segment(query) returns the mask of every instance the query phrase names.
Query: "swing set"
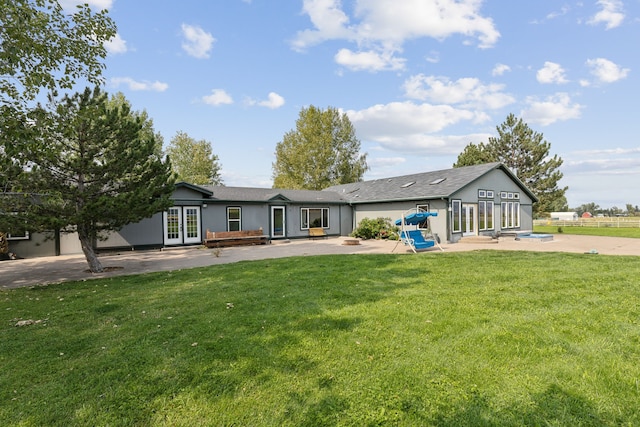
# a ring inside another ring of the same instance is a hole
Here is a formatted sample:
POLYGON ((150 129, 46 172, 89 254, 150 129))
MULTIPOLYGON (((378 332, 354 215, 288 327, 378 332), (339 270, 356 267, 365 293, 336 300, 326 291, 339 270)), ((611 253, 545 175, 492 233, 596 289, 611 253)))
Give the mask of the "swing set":
POLYGON ((396 249, 400 241, 405 245, 410 247, 415 254, 420 250, 424 250, 436 246, 442 251, 444 250, 440 245, 436 236, 432 233, 430 223, 430 217, 436 217, 438 212, 429 212, 419 208, 415 208, 404 213, 401 218, 395 221, 395 225, 401 227, 399 235, 400 239, 397 243, 392 252, 396 249))

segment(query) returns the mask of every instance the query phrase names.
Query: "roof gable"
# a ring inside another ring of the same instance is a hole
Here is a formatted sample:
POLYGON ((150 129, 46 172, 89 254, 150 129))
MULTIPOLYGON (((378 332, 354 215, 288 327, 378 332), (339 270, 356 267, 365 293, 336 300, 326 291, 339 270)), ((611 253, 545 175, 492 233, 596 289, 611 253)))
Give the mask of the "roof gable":
POLYGON ((343 204, 347 201, 335 192, 325 191, 301 190, 292 190, 265 188, 239 187, 215 186, 207 187, 213 194, 211 201, 230 202, 271 203, 277 202, 286 203, 338 203, 343 204))
POLYGON ((447 198, 493 170, 501 169, 534 200, 538 200, 515 175, 505 166, 500 162, 441 170, 354 183, 329 187, 325 190, 336 192, 352 203, 360 203, 390 201, 397 201, 421 199, 447 198))

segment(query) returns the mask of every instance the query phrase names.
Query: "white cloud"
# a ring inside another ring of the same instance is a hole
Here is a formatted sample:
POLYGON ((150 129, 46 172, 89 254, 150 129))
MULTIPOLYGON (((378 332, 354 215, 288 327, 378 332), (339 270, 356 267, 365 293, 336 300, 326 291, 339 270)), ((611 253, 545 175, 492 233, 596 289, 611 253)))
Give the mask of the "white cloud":
POLYGON ((504 85, 498 84, 482 84, 478 78, 462 78, 455 81, 452 81, 445 77, 426 76, 422 74, 411 76, 411 77, 405 81, 404 86, 406 96, 411 99, 426 100, 436 103, 447 104, 459 104, 463 107, 468 108, 480 108, 499 109, 516 101, 511 95, 503 93, 504 85))
POLYGON ((619 155, 640 154, 640 146, 637 147, 621 148, 597 149, 587 150, 580 150, 574 152, 582 155, 588 155, 600 157, 603 155, 619 155))
POLYGON ((493 68, 492 72, 492 76, 500 76, 507 72, 511 71, 511 69, 508 65, 499 63, 493 68))
POLYGON ((360 52, 354 52, 348 49, 341 49, 335 56, 335 62, 353 71, 367 70, 370 71, 396 70, 400 70, 404 69, 405 60, 401 58, 395 58, 392 53, 380 53, 372 51, 360 52))
POLYGON ((550 13, 545 18, 550 20, 567 14, 571 9, 568 5, 563 5, 559 11, 555 11, 550 13))
POLYGON ((604 58, 598 58, 594 59, 590 59, 586 61, 587 66, 591 69, 591 74, 597 78, 599 82, 606 83, 611 83, 626 78, 631 69, 625 68, 621 68, 613 62, 604 58))
MULTIPOLYGON (((482 48, 492 47, 500 36, 491 18, 483 17, 479 11, 482 2, 477 0, 441 0, 437 2, 420 0, 406 0, 395 2, 391 8, 388 0, 356 0, 352 18, 343 10, 340 0, 304 0, 302 11, 310 17, 313 28, 298 32, 292 42, 292 47, 296 50, 302 50, 328 40, 343 40, 357 44, 359 48, 364 47, 370 51, 379 52, 398 52, 402 50, 402 45, 408 40, 426 37, 442 40, 453 35, 459 34, 477 41, 478 46, 482 48)), ((343 55, 338 57, 346 60, 343 55)))
POLYGON ((420 153, 426 155, 456 155, 473 139, 469 135, 457 136, 442 136, 437 133, 450 126, 466 121, 475 122, 489 120, 488 116, 470 110, 460 109, 445 105, 418 104, 408 101, 376 105, 366 109, 357 111, 351 110, 345 112, 357 130, 358 137, 364 140, 377 143, 386 149, 408 153, 420 153))
POLYGON ((121 85, 127 85, 130 90, 135 91, 150 91, 163 92, 168 89, 169 85, 165 83, 157 81, 153 82, 147 81, 137 81, 132 78, 128 77, 115 77, 110 80, 112 86, 117 87, 121 85))
POLYGON ((560 84, 567 83, 568 81, 565 77, 565 70, 559 64, 552 62, 547 61, 542 68, 537 71, 536 77, 538 82, 545 84, 549 84, 553 83, 560 84))
POLYGON ((304 0, 303 5, 303 12, 308 15, 315 29, 313 30, 305 30, 298 33, 292 44, 293 48, 297 50, 303 50, 310 46, 321 43, 326 40, 337 39, 350 39, 354 37, 351 29, 347 28, 349 22, 349 18, 340 8, 340 0, 304 0))
POLYGON ((440 59, 440 57, 439 52, 435 51, 431 51, 429 55, 430 56, 425 57, 425 60, 430 63, 439 63, 440 59))
POLYGON ((282 107, 285 103, 285 99, 278 94, 274 92, 270 92, 268 95, 268 99, 266 100, 256 102, 255 104, 259 106, 266 107, 270 109, 276 109, 282 107))
POLYGON ((209 58, 209 53, 216 39, 209 33, 208 33, 199 27, 186 24, 182 24, 182 34, 184 38, 182 45, 182 47, 189 55, 199 59, 209 58))
POLYGON ((587 21, 588 24, 595 25, 602 23, 604 23, 607 30, 618 27, 621 24, 625 17, 623 10, 623 3, 619 0, 598 0, 597 3, 601 8, 592 18, 587 21))
POLYGON ((202 97, 202 101, 207 104, 215 106, 227 104, 233 104, 233 98, 222 89, 213 89, 211 94, 202 97))
POLYGON ((108 53, 114 55, 112 54, 117 54, 124 53, 128 51, 127 42, 123 39, 121 37, 117 32, 116 34, 112 39, 105 43, 105 47, 108 53))
POLYGON ((549 96, 543 100, 540 100, 536 97, 529 97, 525 100, 528 105, 528 109, 522 111, 521 115, 525 121, 544 126, 551 124, 557 121, 564 121, 572 119, 576 119, 580 117, 583 106, 576 103, 572 103, 569 95, 565 93, 556 93, 555 95, 549 96))
POLYGON ((406 157, 379 157, 377 158, 368 158, 367 161, 368 166, 372 169, 377 168, 383 168, 394 167, 402 164, 406 162, 406 157))
POLYGON ((113 4, 113 0, 60 0, 59 2, 62 7, 66 10, 74 9, 78 5, 87 3, 90 7, 94 7, 100 10, 106 9, 110 9, 113 4))

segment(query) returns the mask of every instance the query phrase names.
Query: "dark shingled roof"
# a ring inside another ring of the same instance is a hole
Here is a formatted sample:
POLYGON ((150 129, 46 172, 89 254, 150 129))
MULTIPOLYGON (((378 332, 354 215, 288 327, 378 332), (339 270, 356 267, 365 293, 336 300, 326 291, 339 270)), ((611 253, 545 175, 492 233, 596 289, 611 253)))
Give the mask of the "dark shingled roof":
POLYGON ((351 203, 359 203, 424 199, 446 198, 488 173, 496 169, 501 169, 508 175, 534 200, 538 200, 515 175, 501 163, 496 162, 484 164, 401 176, 328 187, 325 191, 337 192, 351 203))
POLYGON ((363 203, 397 201, 442 198, 447 198, 486 174, 496 169, 500 169, 513 179, 532 200, 537 201, 536 197, 526 187, 508 168, 500 162, 442 170, 333 186, 321 191, 242 187, 212 186, 197 186, 185 183, 178 183, 177 186, 183 186, 201 192, 209 201, 234 202, 265 203, 279 201, 285 201, 301 203, 319 203, 328 204, 363 203))
POLYGON ((347 201, 337 193, 328 191, 296 190, 292 190, 265 188, 235 187, 218 186, 205 186, 204 188, 214 193, 209 199, 213 201, 244 202, 266 202, 282 200, 286 201, 306 203, 338 203, 343 204, 347 201))

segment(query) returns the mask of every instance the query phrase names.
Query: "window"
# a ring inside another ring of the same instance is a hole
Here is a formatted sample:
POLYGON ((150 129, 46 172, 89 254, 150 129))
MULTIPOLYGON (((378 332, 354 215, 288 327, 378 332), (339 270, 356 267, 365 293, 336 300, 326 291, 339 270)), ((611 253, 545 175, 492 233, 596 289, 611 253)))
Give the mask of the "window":
POLYGON ((520 202, 502 202, 501 205, 502 229, 512 228, 516 228, 520 227, 520 202))
POLYGON ((452 232, 461 232, 462 230, 461 204, 461 200, 453 200, 452 203, 452 232))
POLYGON ((301 229, 318 228, 316 227, 329 228, 329 208, 301 208, 301 229))
MULTIPOLYGON (((423 229, 427 230, 430 229, 429 220, 428 218, 422 222, 417 225, 418 230, 419 229, 423 229)), ((418 212, 422 211, 429 212, 429 207, 428 203, 423 205, 417 205, 416 207, 418 212)))
POLYGON ((29 233, 26 227, 26 223, 23 223, 23 227, 18 220, 18 225, 10 226, 6 233, 5 232, 7 240, 29 240, 29 233))
POLYGON ((494 230, 494 222, 493 218, 494 212, 494 203, 490 201, 479 201, 478 209, 479 221, 479 230, 494 230))
POLYGON ((241 219, 241 207, 227 207, 227 231, 238 231, 242 230, 241 219))
POLYGON ((478 192, 478 198, 481 199, 493 199, 494 197, 494 192, 493 190, 489 190, 479 189, 478 192))
POLYGON ((28 240, 29 238, 29 232, 25 230, 21 232, 19 232, 7 233, 6 236, 8 240, 28 240))

